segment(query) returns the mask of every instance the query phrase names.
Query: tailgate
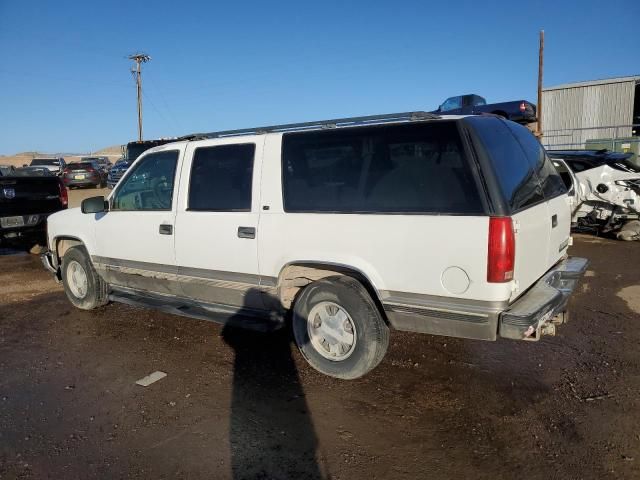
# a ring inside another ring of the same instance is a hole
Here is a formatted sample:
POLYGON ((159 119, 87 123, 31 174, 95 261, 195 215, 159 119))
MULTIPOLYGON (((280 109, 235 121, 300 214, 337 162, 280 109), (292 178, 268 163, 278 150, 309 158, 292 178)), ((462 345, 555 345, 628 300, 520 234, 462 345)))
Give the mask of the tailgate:
POLYGON ((57 177, 2 177, 0 180, 0 216, 4 217, 9 216, 30 214, 37 213, 48 213, 57 211, 63 208, 59 197, 60 193, 59 181, 57 177))
POLYGON ((537 281, 551 266, 548 262, 550 238, 549 233, 551 223, 547 202, 541 202, 536 205, 519 212, 512 216, 515 233, 516 249, 514 279, 517 283, 512 299, 518 296, 537 281))

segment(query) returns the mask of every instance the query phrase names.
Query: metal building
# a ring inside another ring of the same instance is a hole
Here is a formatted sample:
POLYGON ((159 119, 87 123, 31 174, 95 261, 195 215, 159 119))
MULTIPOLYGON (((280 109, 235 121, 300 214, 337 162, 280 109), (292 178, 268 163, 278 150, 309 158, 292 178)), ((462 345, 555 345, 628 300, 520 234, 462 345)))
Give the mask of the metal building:
POLYGON ((543 144, 548 147, 589 148, 589 144, 598 144, 598 140, 609 141, 614 145, 617 139, 628 138, 640 134, 640 129, 633 129, 632 124, 640 122, 640 76, 631 76, 573 83, 543 88, 542 93, 542 112, 543 144))

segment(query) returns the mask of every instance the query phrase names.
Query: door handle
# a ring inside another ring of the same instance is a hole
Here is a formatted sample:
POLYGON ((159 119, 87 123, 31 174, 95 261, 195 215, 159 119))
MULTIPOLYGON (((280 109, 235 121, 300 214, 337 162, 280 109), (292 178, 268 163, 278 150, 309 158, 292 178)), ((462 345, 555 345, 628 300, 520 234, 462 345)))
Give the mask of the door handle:
POLYGON ((255 227, 241 227, 243 226, 239 227, 238 228, 237 234, 239 238, 255 239, 256 234, 256 230, 255 227))
POLYGON ((173 226, 169 224, 160 224, 159 227, 159 234, 164 235, 172 235, 173 231, 173 226))
POLYGON ((553 215, 551 218, 552 222, 552 228, 553 228, 557 227, 558 223, 557 215, 553 215))

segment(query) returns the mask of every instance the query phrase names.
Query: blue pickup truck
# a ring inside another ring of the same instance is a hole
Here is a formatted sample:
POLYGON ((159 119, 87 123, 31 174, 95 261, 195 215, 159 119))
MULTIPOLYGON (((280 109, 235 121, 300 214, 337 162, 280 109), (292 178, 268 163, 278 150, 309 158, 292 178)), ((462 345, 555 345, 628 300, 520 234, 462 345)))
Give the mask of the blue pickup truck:
POLYGON ((431 112, 438 114, 465 115, 487 113, 499 115, 510 120, 523 124, 531 123, 536 121, 536 106, 525 100, 518 100, 498 103, 488 104, 484 98, 475 94, 468 94, 448 98, 435 111, 431 112))

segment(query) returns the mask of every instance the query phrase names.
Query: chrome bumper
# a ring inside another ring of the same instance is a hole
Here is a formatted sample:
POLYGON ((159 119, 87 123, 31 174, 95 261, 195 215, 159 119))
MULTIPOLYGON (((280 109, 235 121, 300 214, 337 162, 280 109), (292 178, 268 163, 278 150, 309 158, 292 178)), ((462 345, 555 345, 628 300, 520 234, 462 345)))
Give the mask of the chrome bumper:
POLYGON ((510 305, 508 309, 500 314, 499 325, 499 335, 505 338, 521 340, 538 340, 541 336, 549 331, 554 332, 555 327, 551 320, 565 311, 568 300, 588 265, 588 259, 577 257, 569 257, 559 263, 548 272, 525 294, 510 305))
POLYGON ((54 265, 53 255, 52 257, 52 251, 48 251, 40 255, 43 264, 46 269, 53 274, 57 282, 61 282, 61 275, 58 267, 54 265))

